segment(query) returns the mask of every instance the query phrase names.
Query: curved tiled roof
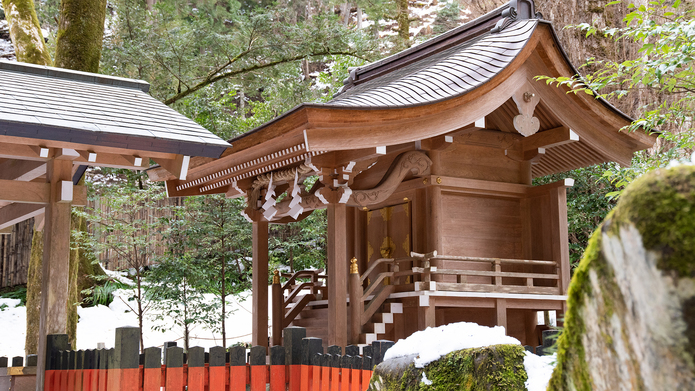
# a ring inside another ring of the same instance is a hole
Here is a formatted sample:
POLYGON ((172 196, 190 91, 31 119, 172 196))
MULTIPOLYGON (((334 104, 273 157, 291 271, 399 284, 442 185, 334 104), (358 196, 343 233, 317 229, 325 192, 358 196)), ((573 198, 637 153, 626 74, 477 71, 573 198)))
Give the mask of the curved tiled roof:
POLYGON ((334 105, 368 107, 394 107, 427 104, 461 95, 487 82, 509 65, 529 40, 538 22, 535 18, 515 22, 499 33, 486 33, 476 38, 447 49, 418 62, 408 65, 372 80, 355 86, 337 96, 329 104, 334 105))

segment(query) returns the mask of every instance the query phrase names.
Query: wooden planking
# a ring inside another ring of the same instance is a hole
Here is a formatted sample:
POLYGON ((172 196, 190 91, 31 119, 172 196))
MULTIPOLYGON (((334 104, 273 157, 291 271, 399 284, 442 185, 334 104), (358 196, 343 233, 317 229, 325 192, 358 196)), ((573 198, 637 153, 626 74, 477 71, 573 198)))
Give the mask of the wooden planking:
POLYGON ((510 183, 519 183, 520 163, 506 157, 503 149, 472 145, 463 145, 454 143, 453 146, 442 152, 440 157, 441 165, 437 175, 510 183))
POLYGON ((27 283, 27 278, 33 234, 34 221, 31 218, 13 226, 11 235, 0 235, 0 287, 13 286, 27 283))

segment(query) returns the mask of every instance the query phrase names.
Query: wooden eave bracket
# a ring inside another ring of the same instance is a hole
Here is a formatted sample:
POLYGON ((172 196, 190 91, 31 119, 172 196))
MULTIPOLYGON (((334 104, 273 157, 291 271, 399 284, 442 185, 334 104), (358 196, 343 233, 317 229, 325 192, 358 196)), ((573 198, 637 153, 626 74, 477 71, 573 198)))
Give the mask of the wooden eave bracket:
POLYGON ((159 158, 155 160, 158 164, 175 177, 180 180, 186 180, 187 175, 190 162, 190 156, 184 155, 177 155, 175 159, 165 159, 159 158))
POLYGON ((353 190, 350 199, 349 204, 363 207, 382 202, 388 198, 396 189, 406 176, 410 173, 417 176, 429 175, 432 162, 426 154, 420 151, 410 151, 400 154, 394 161, 379 185, 375 188, 364 190, 353 190))

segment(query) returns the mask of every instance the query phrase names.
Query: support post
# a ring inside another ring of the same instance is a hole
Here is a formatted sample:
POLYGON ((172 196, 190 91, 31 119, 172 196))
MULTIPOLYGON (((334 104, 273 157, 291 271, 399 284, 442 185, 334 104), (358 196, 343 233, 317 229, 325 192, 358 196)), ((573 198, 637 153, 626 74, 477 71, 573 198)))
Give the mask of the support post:
POLYGON ((357 260, 354 256, 351 260, 349 282, 350 310, 350 342, 355 345, 359 344, 359 339, 362 329, 361 316, 364 311, 362 298, 363 292, 362 286, 360 280, 359 270, 357 260))
POLYGON ((47 352, 47 334, 67 334, 67 326, 68 279, 70 244, 71 202, 64 202, 64 181, 72 181, 72 161, 51 159, 47 165, 47 180, 51 185, 50 202, 45 208, 45 218, 43 263, 42 268, 41 309, 39 327, 39 341, 38 356, 42 359, 38 361, 36 390, 44 391, 44 386, 47 352))
POLYGON ((506 299, 496 299, 496 325, 501 326, 505 328, 505 334, 507 330, 507 310, 506 299))
POLYGON ((282 333, 284 317, 284 299, 282 291, 282 286, 280 282, 280 274, 278 270, 274 271, 272 290, 272 304, 273 308, 272 325, 272 345, 276 346, 282 344, 282 333))
POLYGON ((328 299, 328 345, 347 346, 347 279, 348 266, 346 260, 346 217, 347 205, 336 202, 330 202, 327 207, 328 226, 327 249, 327 257, 328 279, 327 283, 328 299))
POLYGON ((436 307, 435 306, 434 299, 428 295, 423 295, 418 297, 418 330, 424 330, 429 327, 435 327, 436 325, 435 311, 436 307))
POLYGON ((561 294, 566 294, 569 286, 570 278, 569 244, 568 231, 566 188, 571 183, 566 180, 565 185, 556 187, 550 190, 550 211, 551 229, 552 235, 551 239, 553 260, 557 262, 560 270, 560 290, 561 294))
POLYGON ((252 341, 252 345, 268 347, 268 222, 259 217, 258 221, 254 221, 252 230, 253 238, 252 248, 253 254, 252 290, 253 294, 252 305, 253 303, 253 315, 252 324, 253 328, 252 341))

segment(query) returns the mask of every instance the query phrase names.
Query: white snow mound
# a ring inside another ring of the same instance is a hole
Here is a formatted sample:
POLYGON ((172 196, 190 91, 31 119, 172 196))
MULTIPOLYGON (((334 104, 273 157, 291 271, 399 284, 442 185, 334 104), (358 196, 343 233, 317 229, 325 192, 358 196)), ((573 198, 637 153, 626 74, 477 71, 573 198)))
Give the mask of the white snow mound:
MULTIPOLYGON (((416 332, 407 338, 400 340, 386 352, 384 360, 410 355, 418 355, 414 360, 415 367, 421 368, 447 354, 461 349, 478 348, 501 344, 511 344, 520 345, 519 340, 505 335, 505 329, 499 326, 495 327, 488 327, 468 322, 460 322, 416 332)), ((555 365, 555 355, 539 357, 527 351, 524 360, 524 366, 529 378, 525 384, 528 391, 545 391, 555 365)), ((429 382, 423 372, 423 382, 429 382)))
POLYGON ((468 322, 460 322, 416 332, 405 339, 400 340, 386 352, 384 360, 397 357, 415 354, 419 356, 414 360, 416 368, 423 368, 428 364, 451 352, 463 349, 476 348, 500 344, 513 344, 520 345, 519 340, 505 335, 505 329, 499 326, 495 327, 488 327, 468 322))

